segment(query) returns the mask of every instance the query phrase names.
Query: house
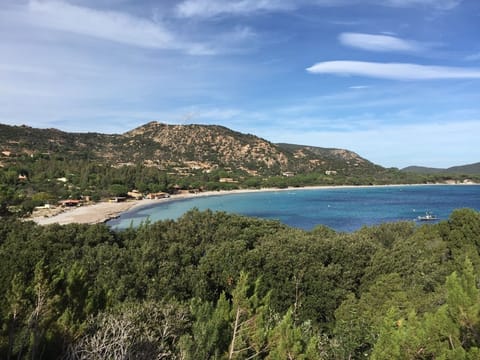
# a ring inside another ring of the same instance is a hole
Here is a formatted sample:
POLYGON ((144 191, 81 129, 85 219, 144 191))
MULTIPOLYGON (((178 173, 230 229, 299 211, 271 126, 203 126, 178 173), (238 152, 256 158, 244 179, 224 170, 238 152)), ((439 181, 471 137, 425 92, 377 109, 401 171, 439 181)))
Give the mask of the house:
POLYGON ((123 197, 117 196, 118 197, 114 197, 109 200, 109 202, 114 203, 125 202, 127 199, 127 197, 123 197))
POLYGON ((236 181, 232 178, 220 178, 219 181, 221 183, 235 183, 238 181, 236 181))
POLYGON ((129 192, 126 194, 130 197, 136 199, 134 200, 139 200, 143 199, 143 194, 141 193, 137 190, 133 190, 129 192))
POLYGON ((21 181, 26 180, 28 179, 27 175, 23 174, 19 174, 18 176, 18 180, 23 180, 21 181))
POLYGON ((3 155, 7 157, 8 157, 12 154, 11 153, 10 151, 3 151, 1 152, 2 154, 3 155))
POLYGON ((288 177, 292 177, 296 174, 293 172, 283 172, 283 176, 288 177))
POLYGON ((51 205, 47 203, 41 206, 36 206, 35 209, 36 210, 50 209, 54 207, 54 206, 51 205))
POLYGON ((337 173, 337 171, 333 170, 327 170, 326 172, 325 170, 325 175, 336 175, 337 173))
POLYGON ((160 192, 156 193, 151 193, 147 194, 146 198, 149 199, 157 199, 168 198, 171 196, 168 193, 160 192))

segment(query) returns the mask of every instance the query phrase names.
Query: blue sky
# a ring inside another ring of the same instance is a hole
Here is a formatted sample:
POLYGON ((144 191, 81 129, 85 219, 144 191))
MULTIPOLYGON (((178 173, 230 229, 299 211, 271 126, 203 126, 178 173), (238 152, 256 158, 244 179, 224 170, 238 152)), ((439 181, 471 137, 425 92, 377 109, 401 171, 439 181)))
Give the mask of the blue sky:
POLYGON ((382 166, 399 168, 410 165, 444 167, 480 161, 480 0, 144 0, 0 0, 0 123, 85 132, 122 133, 152 120, 173 124, 220 124, 241 132, 254 134, 274 142, 285 142, 325 147, 347 148, 382 166))

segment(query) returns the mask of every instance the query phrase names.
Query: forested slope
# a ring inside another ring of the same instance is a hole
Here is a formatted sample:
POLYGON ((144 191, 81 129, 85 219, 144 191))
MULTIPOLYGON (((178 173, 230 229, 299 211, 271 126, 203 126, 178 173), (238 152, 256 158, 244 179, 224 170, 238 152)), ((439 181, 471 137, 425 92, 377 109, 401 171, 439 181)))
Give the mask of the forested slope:
POLYGON ((362 229, 354 233, 337 233, 321 225, 310 232, 293 229, 276 222, 219 213, 191 211, 176 221, 164 221, 117 233, 102 225, 39 226, 32 223, 5 219, 0 221, 0 288, 4 289, 0 298, 0 358, 22 359, 283 359, 478 359, 480 342, 480 293, 478 287, 480 271, 480 214, 472 210, 455 210, 448 221, 419 227, 409 222, 390 224, 362 229))
POLYGON ((221 126, 209 125, 169 125, 151 122, 123 134, 69 133, 54 129, 37 129, 25 126, 11 126, 0 124, 0 217, 17 216, 28 216, 37 206, 54 205, 64 199, 89 200, 97 201, 114 197, 125 197, 132 189, 144 194, 162 192, 174 193, 180 190, 193 191, 272 187, 280 188, 319 185, 370 185, 451 182, 480 182, 480 175, 425 175, 384 168, 373 163, 348 150, 286 144, 275 144, 253 135, 239 133, 221 126))
POLYGON ((402 171, 423 174, 469 174, 473 175, 480 174, 480 162, 476 163, 466 165, 456 166, 446 168, 432 168, 417 166, 410 166, 402 169, 402 171))

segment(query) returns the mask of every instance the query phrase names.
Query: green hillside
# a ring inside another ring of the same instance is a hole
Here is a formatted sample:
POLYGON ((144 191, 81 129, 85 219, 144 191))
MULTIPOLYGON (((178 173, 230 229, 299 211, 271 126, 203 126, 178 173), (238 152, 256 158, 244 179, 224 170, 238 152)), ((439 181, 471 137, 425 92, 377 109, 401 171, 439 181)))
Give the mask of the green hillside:
POLYGON ((463 174, 480 175, 480 162, 477 163, 469 164, 467 165, 455 166, 448 168, 433 168, 417 166, 410 166, 402 169, 402 171, 423 174, 463 174))
POLYGON ((175 221, 162 221, 119 232, 113 231, 104 225, 61 225, 40 226, 30 222, 0 219, 0 315, 0 358, 5 359, 128 359, 145 360, 158 359, 221 360, 240 359, 371 360, 412 359, 480 359, 480 292, 478 285, 480 270, 480 214, 472 209, 454 210, 449 219, 433 225, 417 226, 411 221, 363 228, 352 234, 338 233, 321 225, 309 232, 284 226, 278 222, 243 217, 231 214, 192 210, 175 221))
POLYGON ((37 129, 25 126, 0 125, 0 217, 14 214, 21 215, 30 213, 35 206, 54 204, 63 199, 90 200, 96 201, 113 197, 125 197, 132 189, 144 194, 160 192, 219 190, 271 187, 281 188, 320 185, 365 185, 442 182, 449 181, 478 181, 475 177, 451 174, 426 175, 383 168, 348 150, 288 144, 275 144, 251 134, 243 134, 221 126, 211 125, 170 125, 152 122, 122 134, 70 133, 54 129, 37 129))

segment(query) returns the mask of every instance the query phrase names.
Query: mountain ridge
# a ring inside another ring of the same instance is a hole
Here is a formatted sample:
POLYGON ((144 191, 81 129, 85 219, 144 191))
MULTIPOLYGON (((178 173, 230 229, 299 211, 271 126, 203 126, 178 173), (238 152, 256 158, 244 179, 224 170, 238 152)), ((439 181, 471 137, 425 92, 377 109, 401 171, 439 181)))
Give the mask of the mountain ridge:
POLYGON ((435 168, 419 166, 410 166, 400 170, 406 172, 411 172, 421 174, 460 174, 475 175, 480 174, 480 162, 475 163, 455 166, 447 168, 435 168))
POLYGON ((203 169, 208 170, 219 168, 235 168, 251 175, 262 174, 279 175, 285 172, 303 173, 332 170, 348 173, 363 171, 371 172, 382 168, 353 152, 343 149, 333 149, 291 144, 276 144, 254 135, 242 133, 219 125, 203 125, 199 124, 173 125, 152 121, 121 134, 105 134, 93 132, 83 133, 66 132, 56 129, 41 129, 25 126, 15 126, 0 124, 0 150, 18 154, 68 154, 72 157, 86 158, 108 163, 113 166, 123 166, 137 164, 175 171, 183 171, 203 169))

